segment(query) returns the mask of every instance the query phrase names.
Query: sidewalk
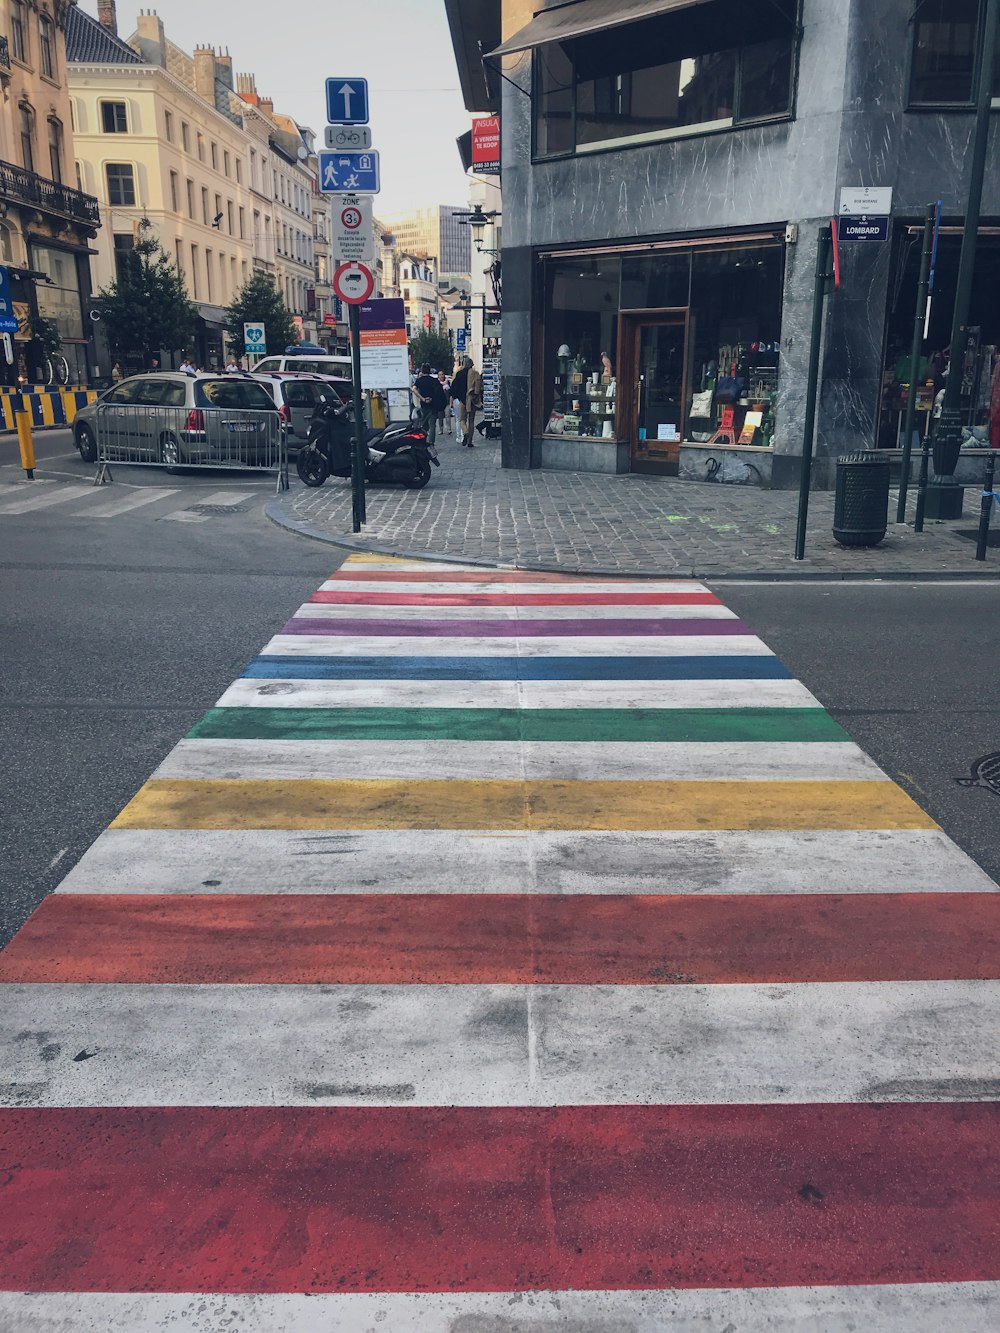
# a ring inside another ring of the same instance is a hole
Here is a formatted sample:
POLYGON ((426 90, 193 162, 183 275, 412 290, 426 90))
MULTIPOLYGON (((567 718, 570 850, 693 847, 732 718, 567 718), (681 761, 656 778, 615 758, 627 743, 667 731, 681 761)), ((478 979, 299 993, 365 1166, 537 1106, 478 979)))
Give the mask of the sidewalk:
MULTIPOLYGON (((928 523, 922 536, 893 522, 882 545, 870 550, 845 550, 832 538, 833 492, 812 494, 805 562, 793 561, 798 494, 635 475, 613 476, 563 472, 502 470, 498 445, 485 442, 466 452, 446 436, 440 448, 441 465, 423 491, 371 486, 367 495, 368 524, 356 537, 351 532, 351 491, 348 482, 333 478, 316 491, 302 488, 293 477, 293 490, 267 505, 268 516, 277 524, 311 537, 359 550, 535 569, 655 576, 814 578, 1000 577, 1000 551, 992 548, 984 565, 975 561, 975 533, 979 519, 979 488, 967 487, 964 519, 954 523, 928 523)), ((895 517, 896 491, 890 501, 890 517, 895 517)), ((911 490, 910 523, 916 494, 911 490)))

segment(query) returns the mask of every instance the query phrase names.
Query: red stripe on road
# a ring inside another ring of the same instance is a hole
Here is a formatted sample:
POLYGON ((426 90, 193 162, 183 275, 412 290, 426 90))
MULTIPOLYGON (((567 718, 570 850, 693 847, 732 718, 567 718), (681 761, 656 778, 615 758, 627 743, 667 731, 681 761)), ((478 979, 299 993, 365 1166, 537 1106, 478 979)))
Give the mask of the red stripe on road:
POLYGON ((851 982, 1000 979, 1000 894, 635 896, 491 895, 52 895, 43 903, 0 957, 0 981, 35 983, 77 983, 610 984, 851 982))
POLYGON ((565 593, 543 594, 443 592, 405 593, 354 591, 338 592, 319 590, 308 599, 312 603, 383 605, 446 605, 469 606, 488 605, 521 606, 614 605, 618 606, 639 605, 719 605, 719 600, 710 593, 659 594, 655 593, 565 593))
MULTIPOLYGON (((487 1108, 273 1108, 35 1109, 0 1112, 3 1198, 0 1226, 3 1286, 11 1290, 241 1292, 426 1291, 776 1286, 970 1281, 1000 1279, 1000 1115, 994 1104, 922 1104, 698 1107, 487 1108)), ((363 1099, 364 1088, 344 1089, 338 1095, 363 1099)))

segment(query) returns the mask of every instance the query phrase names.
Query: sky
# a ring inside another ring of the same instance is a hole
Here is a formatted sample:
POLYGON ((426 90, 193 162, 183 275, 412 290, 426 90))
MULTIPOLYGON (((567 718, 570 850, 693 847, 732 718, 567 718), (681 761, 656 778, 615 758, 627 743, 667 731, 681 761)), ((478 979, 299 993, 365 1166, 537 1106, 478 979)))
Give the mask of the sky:
MULTIPOLYGON (((315 130, 320 148, 326 122, 324 80, 365 77, 369 82, 373 147, 380 150, 382 189, 375 202, 376 216, 439 204, 468 205, 468 186, 454 141, 469 128, 470 117, 462 101, 443 0, 251 0, 149 0, 143 5, 117 0, 118 30, 125 41, 133 34, 139 9, 157 8, 169 39, 190 54, 197 44, 230 50, 236 73, 254 73, 259 95, 273 99, 276 110, 315 130)), ((81 0, 81 8, 96 17, 98 0, 81 0)))

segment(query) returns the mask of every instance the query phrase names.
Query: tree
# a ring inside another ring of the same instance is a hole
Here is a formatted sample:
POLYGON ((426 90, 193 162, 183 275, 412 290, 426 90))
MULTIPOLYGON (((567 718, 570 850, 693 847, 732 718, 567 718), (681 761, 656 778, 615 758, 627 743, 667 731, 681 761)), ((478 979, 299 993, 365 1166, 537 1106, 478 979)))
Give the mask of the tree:
POLYGON ((148 218, 142 217, 134 248, 123 257, 118 277, 98 293, 96 303, 106 325, 109 344, 114 351, 132 361, 139 359, 144 366, 163 349, 174 351, 183 350, 191 341, 195 326, 196 309, 187 297, 182 276, 162 247, 148 218))
POLYGON ((409 350, 414 365, 418 371, 423 364, 427 364, 436 370, 443 369, 450 374, 454 362, 455 354, 449 337, 445 334, 423 331, 409 341, 409 350))
POLYGON ((229 342, 238 354, 242 354, 244 346, 244 323, 262 322, 265 327, 266 353, 272 355, 284 353, 285 348, 299 339, 290 313, 281 294, 270 275, 261 271, 255 271, 238 293, 232 305, 225 310, 224 326, 229 342))

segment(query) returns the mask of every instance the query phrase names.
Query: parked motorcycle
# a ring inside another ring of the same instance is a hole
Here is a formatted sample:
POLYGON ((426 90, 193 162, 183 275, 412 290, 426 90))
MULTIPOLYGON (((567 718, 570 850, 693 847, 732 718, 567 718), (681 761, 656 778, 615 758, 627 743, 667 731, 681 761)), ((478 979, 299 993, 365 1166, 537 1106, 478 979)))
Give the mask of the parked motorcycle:
MULTIPOLYGON (((397 483, 412 489, 421 489, 430 480, 431 466, 440 466, 435 449, 428 442, 425 433, 409 423, 396 423, 382 429, 368 428, 365 434, 366 449, 365 476, 368 483, 397 483)), ((342 405, 338 402, 320 402, 313 415, 306 444, 300 449, 297 460, 298 475, 306 486, 320 487, 330 475, 351 478, 354 444, 354 426, 350 404, 342 405)))

